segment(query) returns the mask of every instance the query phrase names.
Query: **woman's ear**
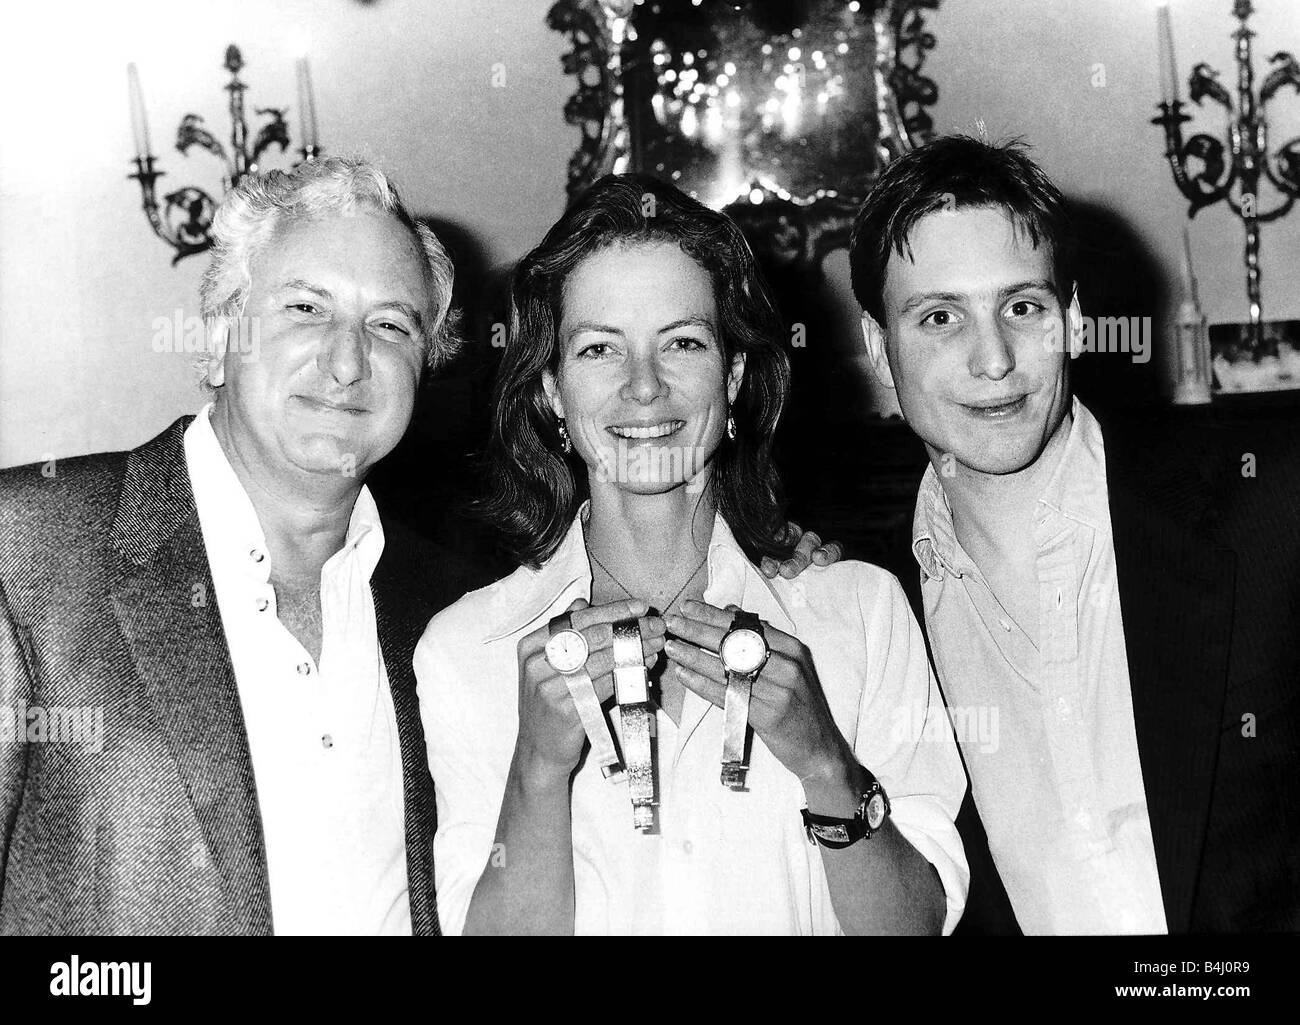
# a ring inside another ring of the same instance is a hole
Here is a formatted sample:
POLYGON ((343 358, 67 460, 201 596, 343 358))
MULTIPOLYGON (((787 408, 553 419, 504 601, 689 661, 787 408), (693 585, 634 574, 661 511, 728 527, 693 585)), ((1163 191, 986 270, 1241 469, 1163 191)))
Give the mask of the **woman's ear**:
POLYGON ((549 368, 543 371, 543 385, 546 396, 557 418, 565 419, 564 407, 560 396, 557 379, 549 368))
POLYGON ((738 395, 743 379, 746 362, 746 354, 742 352, 735 355, 732 361, 727 383, 728 404, 734 404, 738 395))

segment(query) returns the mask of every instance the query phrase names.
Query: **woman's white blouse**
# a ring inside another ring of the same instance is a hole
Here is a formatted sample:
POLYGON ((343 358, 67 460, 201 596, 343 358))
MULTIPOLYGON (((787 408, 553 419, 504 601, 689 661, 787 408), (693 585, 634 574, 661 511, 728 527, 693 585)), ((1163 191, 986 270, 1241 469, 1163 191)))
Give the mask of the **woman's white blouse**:
MULTIPOLYGON (((798 778, 778 762, 757 736, 753 739, 747 792, 732 792, 719 783, 722 711, 688 690, 678 725, 661 711, 656 717, 657 834, 634 830, 626 785, 611 783, 585 761, 571 790, 577 934, 839 934, 819 848, 810 844, 802 824, 803 791, 798 778)), ((768 580, 748 561, 723 520, 717 516, 708 554, 706 601, 720 608, 735 603, 807 645, 838 727, 889 795, 896 829, 936 868, 947 895, 945 934, 952 931, 964 907, 970 876, 954 820, 965 790, 965 777, 917 622, 895 577, 874 565, 849 561, 809 569, 794 580, 768 580)), ((438 814, 434 861, 438 911, 443 934, 461 934, 474 888, 490 859, 509 859, 510 851, 493 848, 497 824, 518 730, 517 642, 579 597, 590 600, 591 576, 581 524, 585 506, 555 554, 539 571, 526 568, 464 597, 432 619, 416 650, 414 663, 438 814)), ((618 738, 618 715, 609 715, 618 738)))

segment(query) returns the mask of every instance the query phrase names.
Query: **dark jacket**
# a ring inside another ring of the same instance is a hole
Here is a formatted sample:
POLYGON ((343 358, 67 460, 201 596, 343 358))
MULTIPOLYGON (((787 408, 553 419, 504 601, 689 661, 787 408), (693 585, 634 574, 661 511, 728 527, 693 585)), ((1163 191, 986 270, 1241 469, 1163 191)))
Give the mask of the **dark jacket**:
MULTIPOLYGON (((0 714, 23 706, 103 708, 103 752, 74 744, 0 742, 0 934, 266 934, 273 931, 262 827, 246 731, 183 453, 187 416, 133 452, 88 456, 0 472, 0 714)), ((403 766, 408 879, 413 930, 417 935, 438 933, 432 873, 435 807, 411 664, 414 646, 432 614, 473 585, 459 564, 385 521, 386 547, 372 579, 378 634, 392 691, 403 766)))
MULTIPOLYGON (((1137 741, 1167 922, 1170 933, 1300 930, 1300 431, 1288 424, 1225 425, 1162 417, 1121 419, 1098 414, 1104 436, 1108 492, 1137 741)), ((973 872, 967 931, 1018 931, 969 797, 960 821, 973 872)), ((898 571, 922 625, 919 570, 898 571)))

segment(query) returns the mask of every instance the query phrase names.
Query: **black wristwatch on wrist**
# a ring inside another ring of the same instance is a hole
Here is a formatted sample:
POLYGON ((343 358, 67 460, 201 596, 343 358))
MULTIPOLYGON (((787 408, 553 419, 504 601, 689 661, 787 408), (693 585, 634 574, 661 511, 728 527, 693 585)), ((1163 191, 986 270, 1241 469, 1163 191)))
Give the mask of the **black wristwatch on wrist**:
POLYGON ((890 811, 889 801, 882 786, 872 774, 863 768, 863 772, 869 781, 862 793, 858 809, 852 820, 813 814, 805 807, 801 813, 810 842, 834 850, 843 849, 864 838, 868 838, 881 828, 890 811))

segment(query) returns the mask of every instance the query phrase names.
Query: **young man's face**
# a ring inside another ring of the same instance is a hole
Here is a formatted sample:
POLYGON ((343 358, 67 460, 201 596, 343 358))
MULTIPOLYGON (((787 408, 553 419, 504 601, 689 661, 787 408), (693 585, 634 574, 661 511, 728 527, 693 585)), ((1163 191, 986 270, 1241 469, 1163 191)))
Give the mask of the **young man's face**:
POLYGON ((880 326, 863 316, 868 347, 879 375, 896 389, 904 417, 926 445, 932 460, 955 459, 957 464, 984 474, 1006 474, 1022 470, 1039 457, 1069 408, 1067 344, 1080 319, 1076 299, 1065 308, 1055 294, 1052 254, 1046 243, 1036 247, 1001 208, 977 207, 931 213, 918 221, 908 240, 912 255, 892 253, 887 265, 883 293, 886 323, 880 326))

